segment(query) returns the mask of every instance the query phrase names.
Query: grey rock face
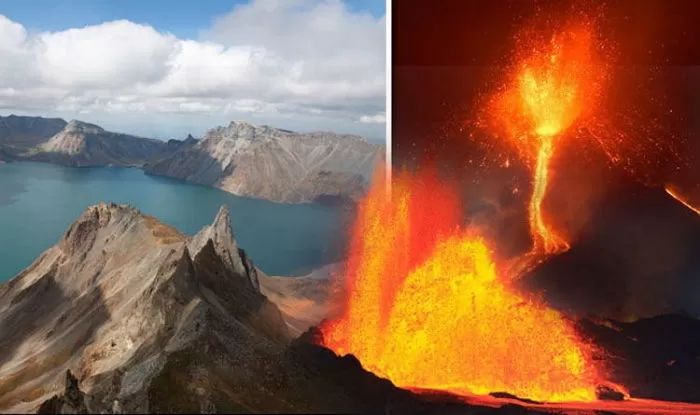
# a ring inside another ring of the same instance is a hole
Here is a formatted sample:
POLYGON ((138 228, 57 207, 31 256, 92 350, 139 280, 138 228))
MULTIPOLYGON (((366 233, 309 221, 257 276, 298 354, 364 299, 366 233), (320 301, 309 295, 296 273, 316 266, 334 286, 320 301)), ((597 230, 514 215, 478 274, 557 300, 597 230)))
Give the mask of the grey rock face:
POLYGON ((206 246, 211 240, 213 243, 213 247, 216 253, 224 263, 228 271, 235 274, 248 276, 252 288, 256 290, 259 288, 256 271, 249 272, 245 263, 248 259, 238 248, 233 235, 230 222, 229 210, 226 206, 222 206, 219 211, 214 221, 211 225, 204 228, 193 237, 188 244, 188 248, 192 255, 196 257, 206 246))
POLYGON ((382 154, 382 147, 368 142, 360 137, 330 133, 317 133, 301 134, 265 126, 256 126, 243 122, 232 122, 226 127, 218 127, 210 130, 202 140, 169 156, 145 166, 147 172, 181 179, 200 184, 214 186, 235 194, 289 203, 309 202, 322 198, 355 199, 363 193, 374 168, 382 154))
POLYGON ((24 153, 24 157, 34 160, 73 166, 101 166, 105 165, 122 166, 134 166, 139 167, 149 161, 170 153, 178 149, 173 147, 162 141, 106 131, 99 126, 74 120, 66 125, 62 130, 40 145, 24 153))
POLYGON ((68 369, 78 378, 88 412, 111 411, 115 406, 126 412, 154 411, 181 395, 205 407, 213 398, 213 380, 218 376, 208 372, 224 364, 237 368, 227 378, 230 384, 250 384, 282 351, 290 338, 279 310, 263 296, 252 282, 258 280, 244 264, 252 265, 233 241, 226 210, 222 209, 214 223, 192 239, 128 206, 100 204, 87 209, 56 245, 45 252, 27 269, 0 287, 0 412, 33 411, 56 394, 52 404, 65 408, 71 395, 64 390, 62 380, 68 369), (164 394, 177 379, 183 390, 164 394))

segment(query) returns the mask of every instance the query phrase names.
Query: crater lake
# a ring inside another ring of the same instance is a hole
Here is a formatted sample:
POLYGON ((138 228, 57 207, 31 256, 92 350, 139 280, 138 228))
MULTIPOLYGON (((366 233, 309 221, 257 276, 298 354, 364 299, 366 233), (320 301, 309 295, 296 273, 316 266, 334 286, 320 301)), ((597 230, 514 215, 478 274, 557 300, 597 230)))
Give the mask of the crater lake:
POLYGON ((140 169, 108 167, 78 168, 31 162, 0 163, 0 281, 8 280, 28 266, 45 250, 55 244, 68 228, 88 206, 101 202, 109 202, 132 205, 146 214, 153 216, 187 234, 191 235, 212 222, 220 206, 225 204, 230 208, 233 232, 238 243, 262 271, 270 275, 300 275, 320 266, 340 259, 344 248, 351 211, 346 207, 313 203, 307 204, 281 204, 264 200, 241 197, 213 188, 190 184, 178 180, 147 175, 140 169))

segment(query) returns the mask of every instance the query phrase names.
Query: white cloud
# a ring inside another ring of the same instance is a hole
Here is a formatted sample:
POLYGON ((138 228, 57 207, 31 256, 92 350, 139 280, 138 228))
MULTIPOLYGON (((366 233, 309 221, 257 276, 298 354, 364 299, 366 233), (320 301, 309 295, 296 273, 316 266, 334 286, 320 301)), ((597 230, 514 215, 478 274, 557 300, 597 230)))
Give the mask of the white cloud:
POLYGON ((358 101, 377 106, 377 100, 381 101, 385 93, 385 25, 384 18, 377 19, 366 13, 351 13, 341 1, 260 0, 244 5, 238 6, 229 14, 218 19, 211 30, 205 33, 206 38, 231 46, 249 45, 273 52, 279 60, 274 68, 267 68, 269 73, 281 81, 279 93, 286 94, 288 99, 304 102, 320 101, 333 104, 340 100, 358 101), (271 69, 285 71, 272 74, 271 69))
POLYGON ((218 114, 222 120, 237 114, 254 114, 259 120, 269 116, 273 125, 275 119, 303 119, 307 129, 323 128, 348 129, 359 119, 362 123, 383 123, 385 76, 384 18, 374 18, 370 14, 350 12, 340 0, 258 0, 234 8, 231 12, 218 18, 199 40, 180 39, 171 34, 159 32, 151 26, 121 20, 56 32, 30 33, 20 24, 0 15, 0 109, 39 113, 67 113, 105 115, 136 114, 208 114, 207 121, 218 114))
POLYGON ((365 115, 361 116, 359 121, 362 123, 371 124, 382 124, 386 122, 386 117, 384 113, 378 113, 380 114, 370 115, 365 115))
POLYGON ((96 88, 116 89, 141 84, 149 84, 162 78, 170 69, 170 60, 179 54, 179 42, 174 36, 161 34, 150 27, 122 20, 54 33, 43 33, 37 38, 35 51, 38 66, 44 81, 51 85, 68 88, 74 90, 96 88))

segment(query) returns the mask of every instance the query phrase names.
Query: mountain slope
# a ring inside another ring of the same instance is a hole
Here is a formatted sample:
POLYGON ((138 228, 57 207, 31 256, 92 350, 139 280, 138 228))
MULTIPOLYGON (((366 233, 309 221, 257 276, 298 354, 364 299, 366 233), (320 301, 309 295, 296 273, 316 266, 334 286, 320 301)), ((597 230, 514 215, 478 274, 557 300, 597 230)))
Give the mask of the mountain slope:
POLYGON ((67 369, 73 370, 92 398, 87 407, 94 410, 111 407, 116 399, 124 410, 145 411, 154 405, 152 385, 177 360, 190 353, 200 354, 214 346, 226 348, 233 357, 245 360, 233 376, 236 382, 245 383, 261 372, 265 361, 280 352, 289 338, 279 310, 258 291, 252 265, 232 240, 227 211, 223 208, 213 224, 191 239, 130 207, 102 204, 88 209, 70 228, 59 243, 45 252, 26 270, 0 288, 0 390, 0 410, 32 410, 59 390, 67 369))
POLYGON ((96 125, 74 120, 67 124, 65 128, 43 143, 23 155, 33 160, 75 166, 100 166, 104 165, 125 166, 141 166, 147 162, 177 150, 180 146, 174 146, 159 140, 150 139, 107 131, 96 125))
POLYGON ((32 117, 11 115, 9 116, 0 116, 0 149, 4 149, 6 153, 18 153, 43 143, 63 129, 67 124, 64 120, 55 118, 32 117))
POLYGON ((288 326, 289 331, 294 335, 298 335, 317 325, 323 320, 333 318, 340 312, 341 302, 337 300, 344 284, 342 263, 334 263, 319 268, 306 275, 294 277, 276 276, 267 276, 258 269, 258 276, 261 292, 279 307, 288 326))
POLYGON ((229 126, 212 129, 196 145, 182 149, 171 156, 147 165, 144 169, 149 173, 173 177, 200 184, 214 186, 238 195, 262 198, 280 202, 307 202, 319 199, 354 199, 363 193, 372 171, 381 156, 381 146, 371 144, 359 137, 329 133, 317 133, 301 134, 265 126, 256 126, 243 122, 232 122, 229 126))

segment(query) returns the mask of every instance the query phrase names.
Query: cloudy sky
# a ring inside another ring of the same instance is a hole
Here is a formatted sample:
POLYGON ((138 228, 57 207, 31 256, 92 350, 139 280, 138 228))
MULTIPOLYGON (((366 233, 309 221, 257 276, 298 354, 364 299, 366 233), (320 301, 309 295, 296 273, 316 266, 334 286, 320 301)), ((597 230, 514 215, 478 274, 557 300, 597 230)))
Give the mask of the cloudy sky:
POLYGON ((178 0, 0 0, 0 115, 11 114, 56 116, 93 122, 111 130, 161 138, 180 138, 189 133, 200 137, 208 128, 238 119, 300 131, 325 130, 360 134, 372 139, 384 139, 385 53, 385 12, 383 0, 253 0, 249 1, 219 0, 196 1, 178 0))

